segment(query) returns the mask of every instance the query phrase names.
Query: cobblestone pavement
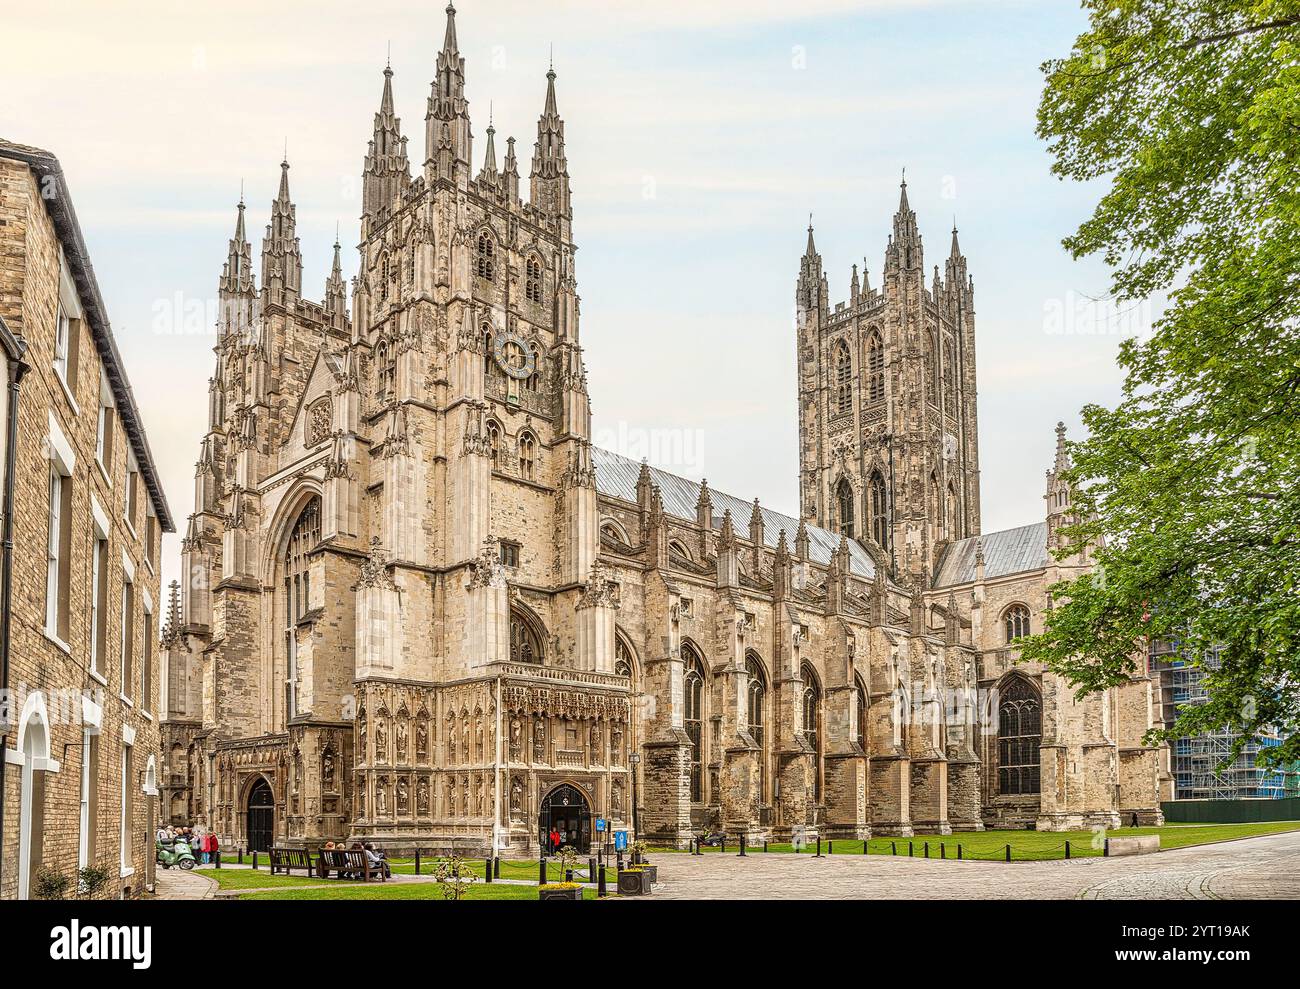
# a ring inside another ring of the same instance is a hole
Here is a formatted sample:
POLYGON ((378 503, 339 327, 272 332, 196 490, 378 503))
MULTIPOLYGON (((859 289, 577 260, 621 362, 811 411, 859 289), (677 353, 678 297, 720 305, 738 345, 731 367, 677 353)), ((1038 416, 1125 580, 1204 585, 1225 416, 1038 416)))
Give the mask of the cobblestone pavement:
POLYGON ((217 884, 199 873, 177 869, 164 869, 160 867, 155 872, 155 894, 157 899, 168 900, 189 900, 212 899, 217 889, 217 884))
POLYGON ((1180 849, 1142 856, 1011 863, 896 858, 888 856, 837 855, 818 859, 808 855, 754 853, 742 859, 732 854, 707 853, 702 856, 663 853, 653 856, 660 880, 653 893, 656 899, 1191 899, 1203 898, 1252 899, 1294 898, 1300 895, 1300 831, 1180 849))

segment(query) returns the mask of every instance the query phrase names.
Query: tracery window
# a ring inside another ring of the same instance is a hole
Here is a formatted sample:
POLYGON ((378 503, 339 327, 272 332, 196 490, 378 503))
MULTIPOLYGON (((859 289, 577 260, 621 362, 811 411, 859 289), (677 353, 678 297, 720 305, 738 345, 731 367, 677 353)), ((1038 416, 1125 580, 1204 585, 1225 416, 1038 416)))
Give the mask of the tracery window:
POLYGON ((703 759, 704 687, 702 663, 697 653, 687 644, 682 649, 685 669, 684 678, 684 728, 691 744, 690 761, 690 798, 693 803, 704 802, 703 775, 703 759))
POLYGON ((285 681, 285 722, 296 714, 297 648, 297 625, 310 608, 310 568, 308 555, 321 539, 320 498, 314 495, 302 509, 290 532, 283 558, 285 615, 286 670, 285 681))
POLYGON ((767 753, 765 729, 765 705, 767 686, 765 674, 758 656, 751 652, 746 657, 747 691, 747 726, 749 732, 759 749, 760 783, 760 793, 766 802, 767 762, 767 753))
POLYGON ((1005 679, 999 691, 998 752, 999 793, 1004 795, 1039 794, 1040 787, 1041 703, 1037 689, 1023 676, 1013 675, 1005 679))
POLYGON ((854 682, 856 694, 857 723, 856 727, 855 738, 861 751, 867 752, 867 727, 869 696, 865 685, 860 676, 854 674, 854 682))
POLYGON ((616 675, 632 678, 633 673, 633 664, 631 652, 621 635, 616 635, 614 671, 616 675))
POLYGON ((525 296, 528 301, 539 304, 543 302, 542 285, 542 271, 540 262, 534 257, 529 257, 525 263, 525 296))
POLYGON ((520 475, 523 479, 530 480, 534 479, 535 472, 536 442, 531 433, 523 432, 519 440, 519 459, 520 475))
POLYGON ((512 609, 510 617, 510 654, 512 662, 535 664, 541 663, 544 656, 541 637, 533 622, 517 609, 512 609))
POLYGON ((836 378, 836 409, 839 414, 851 412, 852 408, 852 372, 851 357, 847 346, 841 340, 836 349, 835 356, 836 378))
POLYGON ((485 231, 479 234, 477 245, 476 272, 479 277, 490 281, 494 279, 495 271, 495 245, 489 234, 485 231))
POLYGON ((867 354, 867 402, 874 403, 883 401, 885 397, 884 349, 881 337, 878 332, 873 332, 868 339, 867 354))
POLYGON ((840 530, 846 537, 854 538, 854 500, 852 488, 847 479, 841 479, 837 485, 836 494, 840 530))
POLYGON ((822 761, 820 723, 821 691, 815 673, 808 664, 803 664, 801 671, 802 695, 802 722, 804 735, 814 753, 813 792, 813 800, 819 802, 821 798, 821 771, 822 761))
POLYGON ((480 326, 483 342, 483 368, 485 375, 489 375, 498 369, 494 357, 494 336, 489 323, 485 322, 480 326))
POLYGON ((491 468, 496 471, 499 467, 500 439, 500 427, 494 422, 489 422, 487 428, 487 433, 491 468))
POLYGON ((949 414, 956 415, 957 389, 956 384, 957 380, 955 359, 952 345, 945 342, 943 350, 944 367, 945 397, 946 407, 949 414))
POLYGON ((385 404, 393 398, 395 393, 395 361, 387 341, 380 341, 376 349, 375 356, 376 400, 381 404, 385 404))
POLYGON ((1004 619, 1006 642, 1011 643, 1018 639, 1030 634, 1030 613, 1027 607, 1023 605, 1017 604, 1008 608, 1005 614, 1004 619))
POLYGON ((873 472, 869 480, 869 493, 871 514, 872 536, 881 547, 887 548, 889 539, 889 524, 887 491, 884 479, 878 470, 873 472))
POLYGON ((927 384, 927 397, 930 404, 937 406, 939 402, 939 379, 940 369, 939 365, 940 355, 937 332, 932 328, 929 333, 929 345, 927 384))

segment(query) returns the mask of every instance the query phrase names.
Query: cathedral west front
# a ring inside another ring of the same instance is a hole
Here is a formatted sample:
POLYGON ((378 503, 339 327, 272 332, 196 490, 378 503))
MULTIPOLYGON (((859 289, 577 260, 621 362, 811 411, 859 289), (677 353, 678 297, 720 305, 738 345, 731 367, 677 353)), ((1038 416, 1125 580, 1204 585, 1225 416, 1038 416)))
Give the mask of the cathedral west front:
POLYGON ((1003 533, 981 531, 974 285, 954 229, 948 255, 927 274, 921 235, 903 185, 876 286, 854 267, 847 301, 833 302, 810 228, 796 283, 800 469, 797 518, 593 446, 581 333, 568 163, 554 71, 549 71, 525 180, 513 137, 475 149, 453 7, 419 133, 409 152, 387 68, 363 168, 358 276, 345 283, 339 243, 319 303, 306 297, 287 162, 255 262, 241 201, 219 284, 219 327, 179 588, 174 588, 164 636, 163 817, 208 825, 228 844, 253 849, 348 838, 396 848, 469 848, 532 856, 552 828, 585 849, 599 817, 657 843, 682 845, 705 828, 739 838, 906 836, 996 827, 1070 828, 1158 822, 1165 753, 1144 743, 1156 702, 1147 676, 1081 699, 1056 675, 1017 661, 1016 639, 1041 629, 1053 584, 1091 566, 1088 555, 1054 555, 1072 511, 1063 428, 1046 475, 1042 517, 1003 533))

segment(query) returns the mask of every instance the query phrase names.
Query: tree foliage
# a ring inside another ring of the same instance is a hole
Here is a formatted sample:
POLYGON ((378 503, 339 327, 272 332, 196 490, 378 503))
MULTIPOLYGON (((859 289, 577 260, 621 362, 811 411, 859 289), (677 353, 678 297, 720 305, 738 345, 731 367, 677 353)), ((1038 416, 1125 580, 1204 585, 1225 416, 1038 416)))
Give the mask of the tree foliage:
POLYGON ((1119 357, 1126 381, 1116 408, 1084 407, 1088 439, 1071 445, 1077 514, 1066 552, 1090 544, 1100 565, 1094 572, 1060 585, 1043 633, 1026 641, 1021 655, 1061 673, 1082 694, 1122 682, 1139 666, 1149 640, 1172 639, 1197 659, 1217 648, 1222 667, 1205 671, 1208 704, 1182 710, 1164 739, 1224 728, 1252 737, 1270 726, 1281 731, 1284 745, 1267 753, 1273 763, 1300 757, 1300 0, 1084 0, 1090 23, 1067 58, 1047 62, 1038 125, 1061 178, 1108 184, 1091 217, 1063 243, 1076 258, 1099 253, 1113 269, 1113 293, 1122 301, 1168 292, 1169 305, 1149 335, 1123 340, 1119 357))

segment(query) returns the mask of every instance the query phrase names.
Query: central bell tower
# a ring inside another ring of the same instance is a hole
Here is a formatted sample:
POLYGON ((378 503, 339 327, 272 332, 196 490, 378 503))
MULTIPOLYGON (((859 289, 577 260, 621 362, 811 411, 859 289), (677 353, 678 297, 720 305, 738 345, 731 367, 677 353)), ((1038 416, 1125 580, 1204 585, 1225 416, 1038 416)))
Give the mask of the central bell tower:
POLYGON ((800 505, 803 519, 861 541, 901 580, 922 588, 929 585, 941 554, 950 542, 980 533, 973 286, 954 226, 951 249, 942 278, 937 264, 927 287, 922 240, 904 181, 886 250, 880 287, 872 288, 866 264, 852 266, 848 301, 832 304, 811 223, 796 288, 800 437, 800 505))

